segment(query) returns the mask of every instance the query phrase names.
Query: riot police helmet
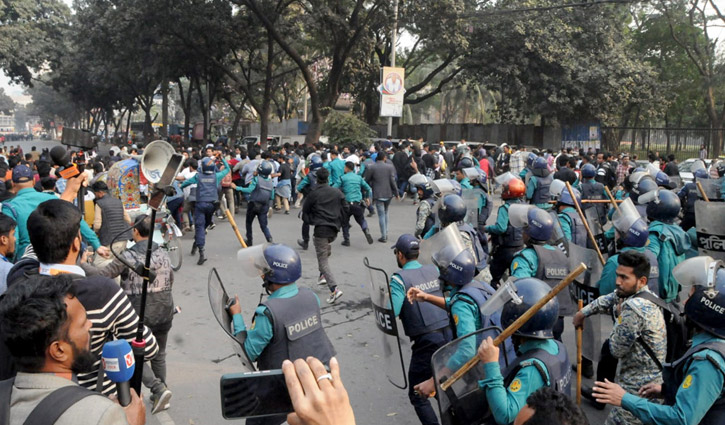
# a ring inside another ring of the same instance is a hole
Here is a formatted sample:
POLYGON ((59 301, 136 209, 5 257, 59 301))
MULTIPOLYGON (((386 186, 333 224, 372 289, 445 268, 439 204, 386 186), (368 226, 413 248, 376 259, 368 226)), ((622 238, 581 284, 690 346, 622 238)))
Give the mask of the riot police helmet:
POLYGON ((461 183, 454 179, 449 179, 450 182, 452 186, 454 194, 456 194, 460 196, 462 193, 462 188, 461 183))
POLYGON ((538 157, 534 160, 533 165, 532 172, 535 176, 540 177, 547 177, 550 173, 547 161, 542 157, 538 157))
POLYGON ((720 338, 725 338, 725 269, 720 261, 717 261, 715 267, 716 272, 714 278, 708 281, 702 281, 694 287, 694 291, 685 304, 685 314, 689 320, 695 323, 702 329, 720 338))
POLYGON ((273 171, 273 167, 271 163, 268 161, 264 160, 259 163, 259 164, 257 168, 257 174, 262 176, 264 177, 268 177, 273 171))
POLYGON ((458 169, 463 170, 461 169, 473 167, 474 166, 473 161, 470 157, 464 157, 459 160, 458 165, 458 169))
POLYGON ((535 161, 538 157, 538 156, 536 153, 530 152, 528 155, 526 162, 526 164, 527 168, 532 169, 535 161))
POLYGON ((647 175, 636 181, 634 181, 632 185, 632 191, 637 195, 642 195, 651 191, 656 190, 658 186, 654 179, 651 176, 647 175))
POLYGON ((202 173, 205 174, 212 174, 216 171, 215 164, 214 160, 210 157, 206 157, 202 159, 201 165, 202 173))
POLYGON ((267 244, 264 249, 264 257, 268 266, 268 270, 265 274, 265 279, 273 283, 280 284, 288 284, 293 283, 301 277, 302 267, 299 253, 291 247, 281 244, 267 244))
POLYGON ((596 175, 596 168, 591 164, 588 163, 583 165, 581 169, 581 173, 582 177, 587 178, 594 178, 596 175))
POLYGON ((476 168, 478 175, 475 181, 477 181, 482 188, 486 187, 487 177, 488 179, 487 173, 483 170, 479 168, 476 168))
POLYGON ((423 193, 423 199, 433 196, 434 190, 432 183, 433 182, 430 178, 418 173, 411 176, 408 180, 409 184, 416 188, 417 190, 421 190, 423 193))
POLYGON ((564 181, 558 179, 554 179, 551 184, 549 188, 549 194, 551 199, 556 201, 560 198, 563 192, 567 191, 566 186, 564 181))
POLYGON ((442 224, 446 225, 451 223, 455 223, 464 219, 466 215, 467 209, 465 202, 459 195, 453 194, 448 194, 443 198, 441 206, 439 210, 439 216, 442 224))
POLYGON ((628 229, 624 230, 617 229, 620 233, 623 242, 626 246, 633 247, 643 247, 647 244, 649 235, 648 226, 644 219, 639 218, 632 223, 631 224, 628 229))
POLYGON ((315 154, 310 157, 309 162, 309 170, 311 171, 316 170, 323 166, 323 161, 321 157, 319 155, 315 154))
POLYGON ((439 269, 441 278, 446 282, 458 286, 462 286, 471 282, 476 273, 476 262, 471 252, 467 248, 461 251, 453 246, 447 246, 434 254, 432 258, 433 262, 439 269))
POLYGON ((664 189, 660 189, 640 196, 641 203, 647 203, 647 207, 646 209, 647 215, 651 220, 655 220, 667 223, 672 223, 676 217, 680 214, 681 204, 679 197, 672 191, 664 189))
POLYGON ((520 198, 524 196, 526 192, 526 187, 524 183, 521 179, 517 178, 513 178, 503 185, 502 194, 502 198, 503 200, 520 198))
POLYGON ((564 205, 570 206, 581 205, 581 195, 578 189, 572 188, 572 193, 573 191, 575 197, 573 199, 570 190, 562 190, 558 202, 559 204, 564 205))
POLYGON ((702 168, 701 168, 697 170, 696 170, 693 175, 695 179, 708 179, 710 178, 709 174, 706 169, 702 168))
POLYGON ((530 208, 527 214, 527 219, 528 223, 525 231, 530 238, 539 241, 547 241, 550 239, 554 229, 554 222, 552 216, 546 211, 538 207, 530 208))
MULTIPOLYGON (((520 304, 510 300, 504 304, 501 315, 501 324, 503 328, 506 328, 519 318, 541 299, 547 295, 551 289, 549 285, 539 279, 533 278, 523 278, 515 281, 516 292, 521 301, 520 304)), ((559 316, 559 302, 555 296, 538 311, 521 327, 513 334, 517 336, 536 339, 549 339, 553 338, 553 328, 559 316)))

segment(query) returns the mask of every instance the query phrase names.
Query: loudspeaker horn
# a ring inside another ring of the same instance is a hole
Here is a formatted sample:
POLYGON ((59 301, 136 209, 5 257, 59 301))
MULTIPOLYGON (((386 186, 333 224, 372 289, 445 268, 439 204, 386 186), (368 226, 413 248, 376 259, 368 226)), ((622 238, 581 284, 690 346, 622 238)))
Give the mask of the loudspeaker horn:
POLYGON ((140 162, 141 171, 149 182, 155 184, 161 180, 162 176, 173 156, 175 152, 172 146, 168 143, 162 140, 158 140, 152 142, 146 146, 141 157, 140 162))

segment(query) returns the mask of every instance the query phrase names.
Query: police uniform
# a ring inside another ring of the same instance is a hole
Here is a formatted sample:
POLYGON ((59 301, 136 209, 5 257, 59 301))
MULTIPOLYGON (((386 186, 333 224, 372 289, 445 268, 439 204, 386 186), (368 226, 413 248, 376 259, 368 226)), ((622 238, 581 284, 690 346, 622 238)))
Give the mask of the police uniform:
POLYGON ((510 225, 508 211, 511 204, 516 204, 521 203, 520 198, 506 200, 499 208, 495 224, 484 227, 485 232, 493 235, 492 242, 493 246, 492 255, 494 261, 491 261, 490 267, 490 271, 492 278, 491 282, 494 286, 498 286, 499 281, 511 263, 514 256, 523 246, 523 231, 510 225))
MULTIPOLYGON (((592 178, 590 179, 584 179, 580 185, 581 196, 582 200, 603 200, 608 199, 603 185, 592 178)), ((583 203, 581 207, 583 211, 593 208, 595 209, 600 220, 600 224, 606 223, 607 203, 583 203)))
POLYGON ((550 197, 550 186, 553 181, 553 177, 550 173, 547 177, 543 177, 532 175, 526 185, 526 197, 531 203, 544 210, 550 210, 553 205, 549 203, 550 197))
POLYGON ((672 274, 672 271, 676 265, 685 260, 686 251, 690 248, 689 236, 678 226, 673 224, 668 224, 658 221, 654 221, 649 224, 649 241, 647 248, 657 257, 659 266, 659 297, 668 302, 674 300, 677 296, 679 292, 679 285, 672 274))
POLYGON ((339 156, 331 161, 324 163, 324 167, 328 169, 330 173, 329 180, 330 182, 330 186, 340 188, 341 183, 340 180, 343 175, 344 175, 345 161, 339 158, 339 156))
MULTIPOLYGON (((662 373, 638 340, 639 336, 648 345, 661 363, 665 361, 667 341, 663 314, 658 306, 651 302, 634 294, 623 301, 620 315, 616 318, 614 326, 609 338, 609 349, 613 356, 619 359, 620 370, 617 380, 624 390, 632 394, 637 394, 640 388, 649 383, 662 383, 662 373)), ((598 298, 581 310, 585 317, 599 313, 606 313, 615 314, 619 296, 614 292, 598 298)), ((642 424, 631 413, 620 407, 614 407, 607 418, 605 425, 642 424)), ((639 292, 650 292, 648 288, 644 286, 639 292)))
POLYGON ((645 423, 660 425, 692 424, 709 425, 717 425, 725 423, 725 400, 724 396, 725 372, 725 340, 703 331, 693 336, 691 349, 680 359, 667 366, 664 373, 668 375, 663 386, 664 404, 656 404, 627 392, 622 399, 622 407, 645 423))
POLYGON ((588 234, 585 226, 581 218, 575 208, 567 205, 558 215, 559 222, 566 239, 576 245, 586 248, 588 243, 588 234))
POLYGON ((680 225, 684 231, 686 231, 695 226, 695 204, 698 199, 699 193, 697 186, 694 182, 689 182, 682 187, 677 194, 683 207, 683 218, 680 225))
POLYGON ((406 293, 410 288, 415 287, 426 293, 443 298, 442 290, 440 285, 438 269, 432 265, 421 265, 417 260, 409 260, 401 269, 392 275, 390 284, 394 314, 400 317, 405 334, 412 340, 412 352, 408 375, 408 392, 409 398, 422 424, 438 424, 438 420, 429 400, 416 394, 413 387, 418 384, 432 377, 431 358, 436 350, 451 340, 452 335, 449 325, 449 319, 446 311, 428 303, 422 303, 416 302, 412 304, 407 300, 406 293))
POLYGON ((224 165, 224 169, 214 173, 206 174, 201 171, 181 184, 180 189, 196 183, 196 202, 194 216, 195 235, 194 240, 197 247, 203 249, 205 245, 205 239, 206 227, 212 223, 212 217, 216 208, 215 204, 219 201, 218 188, 224 176, 230 172, 231 168, 223 156, 221 159, 224 165))
MULTIPOLYGON (((368 226, 364 216, 365 208, 363 201, 363 197, 368 198, 372 198, 372 190, 362 177, 351 171, 342 175, 339 181, 341 190, 345 196, 345 199, 349 206, 349 214, 343 219, 344 223, 342 227, 344 240, 349 242, 349 234, 350 226, 349 222, 350 216, 354 217, 367 237, 368 233, 368 226)), ((373 239, 369 236, 368 241, 373 239)))
MULTIPOLYGON (((457 225, 465 246, 472 254, 476 260, 477 263, 476 268, 478 274, 486 267, 488 260, 488 255, 482 245, 477 231, 472 227, 466 223, 457 223, 457 225)), ((440 230, 438 224, 435 224, 423 237, 423 239, 427 239, 433 236, 440 230)))
POLYGON ((571 368, 566 349, 560 342, 550 339, 528 339, 517 350, 522 354, 514 360, 510 368, 502 372, 498 363, 492 362, 483 364, 486 378, 479 382, 479 387, 485 392, 489 407, 497 424, 503 425, 512 423, 521 409, 526 403, 527 397, 543 386, 547 386, 565 394, 570 395, 571 368))
POLYGON ((462 189, 473 189, 473 186, 472 186, 468 177, 465 177, 459 181, 460 184, 462 189))
POLYGON ((252 180, 248 187, 237 187, 237 190, 245 194, 250 194, 248 204, 246 215, 246 237, 247 245, 252 245, 253 238, 252 225, 255 217, 258 219, 260 227, 265 236, 267 242, 272 242, 272 238, 271 233, 268 227, 268 214, 271 202, 274 198, 274 181, 268 177, 257 175, 252 180))

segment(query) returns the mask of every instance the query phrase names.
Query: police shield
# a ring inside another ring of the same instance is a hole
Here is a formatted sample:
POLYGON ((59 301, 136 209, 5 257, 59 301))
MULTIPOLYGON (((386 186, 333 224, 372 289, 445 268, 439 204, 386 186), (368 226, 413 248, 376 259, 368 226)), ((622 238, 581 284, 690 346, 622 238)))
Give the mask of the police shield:
MULTIPOLYGON (((445 392, 439 386, 469 360, 475 356, 479 345, 485 338, 490 337, 494 338, 503 331, 494 327, 483 329, 456 339, 437 350, 432 357, 431 362, 441 420, 443 425, 465 425, 486 423, 492 419, 485 393, 478 387, 478 381, 485 378, 483 366, 480 362, 464 375, 445 392)), ((503 370, 512 359, 506 359, 506 350, 501 349, 499 362, 503 370)))
MULTIPOLYGON (((589 208, 584 211, 585 215, 588 224, 601 253, 606 257, 608 250, 607 251, 606 241, 603 228, 601 222, 598 212, 598 208, 589 208)), ((591 240, 587 240, 588 247, 592 248, 591 245, 591 240)))
POLYGON ((433 264, 432 255, 437 252, 448 246, 452 246, 456 247, 456 252, 460 252, 466 249, 466 246, 456 224, 450 224, 429 238, 422 240, 420 244, 418 261, 424 264, 433 264))
MULTIPOLYGON (((701 183, 703 190, 707 196, 709 200, 722 200, 721 191, 723 182, 723 178, 718 179, 697 179, 697 182, 701 183)), ((700 198, 702 199, 702 195, 700 194, 700 198)))
POLYGON ((466 215, 463 221, 471 226, 477 229, 478 221, 479 203, 481 198, 485 196, 483 190, 476 188, 474 189, 463 189, 462 194, 462 199, 464 200, 466 207, 466 215))
POLYGON ((254 371, 255 367, 248 357, 243 347, 244 342, 246 338, 246 331, 233 336, 232 317, 228 310, 229 307, 234 300, 229 297, 218 273, 216 268, 211 268, 208 278, 208 295, 212 311, 217 321, 224 331, 232 341, 234 351, 240 360, 246 371, 254 371))
POLYGON ((557 214, 553 209, 547 212, 552 216, 553 220, 553 230, 550 239, 546 242, 549 244, 557 247, 561 250, 568 256, 570 251, 569 247, 570 247, 569 241, 566 238, 562 228, 561 227, 557 214))
MULTIPOLYGON (((580 263, 584 263, 587 267, 586 271, 575 278, 573 285, 569 286, 573 300, 582 300, 584 307, 600 296, 599 289, 599 282, 602 273, 603 267, 595 250, 578 247, 570 252, 570 268, 574 268, 580 263)), ((598 358, 602 343, 601 320, 601 315, 594 315, 587 318, 584 323, 583 336, 583 356, 589 359, 594 359, 598 358)))
POLYGON ((695 204, 697 243, 699 254, 707 256, 720 260, 725 260, 725 203, 721 202, 709 202, 698 200, 695 204))
POLYGON ((390 383, 401 389, 407 388, 408 383, 400 344, 398 326, 392 305, 388 275, 384 270, 371 266, 367 257, 364 257, 364 264, 368 271, 370 287, 370 297, 372 302, 374 317, 381 341, 382 354, 386 375, 390 383))

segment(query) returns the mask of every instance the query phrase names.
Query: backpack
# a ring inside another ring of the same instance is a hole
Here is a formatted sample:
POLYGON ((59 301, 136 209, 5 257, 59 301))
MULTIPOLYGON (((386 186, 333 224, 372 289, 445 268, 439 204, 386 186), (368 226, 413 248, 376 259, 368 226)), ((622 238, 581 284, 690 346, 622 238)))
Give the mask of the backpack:
MULTIPOLYGON (((643 298, 655 304, 662 310, 667 334, 667 341, 666 362, 670 363, 682 357, 687 352, 688 334, 683 309, 681 305, 674 301, 668 303, 650 292, 642 291, 634 297, 643 298)), ((663 366, 656 356, 653 350, 644 340, 641 335, 636 340, 644 349, 660 370, 662 370, 663 366)))

